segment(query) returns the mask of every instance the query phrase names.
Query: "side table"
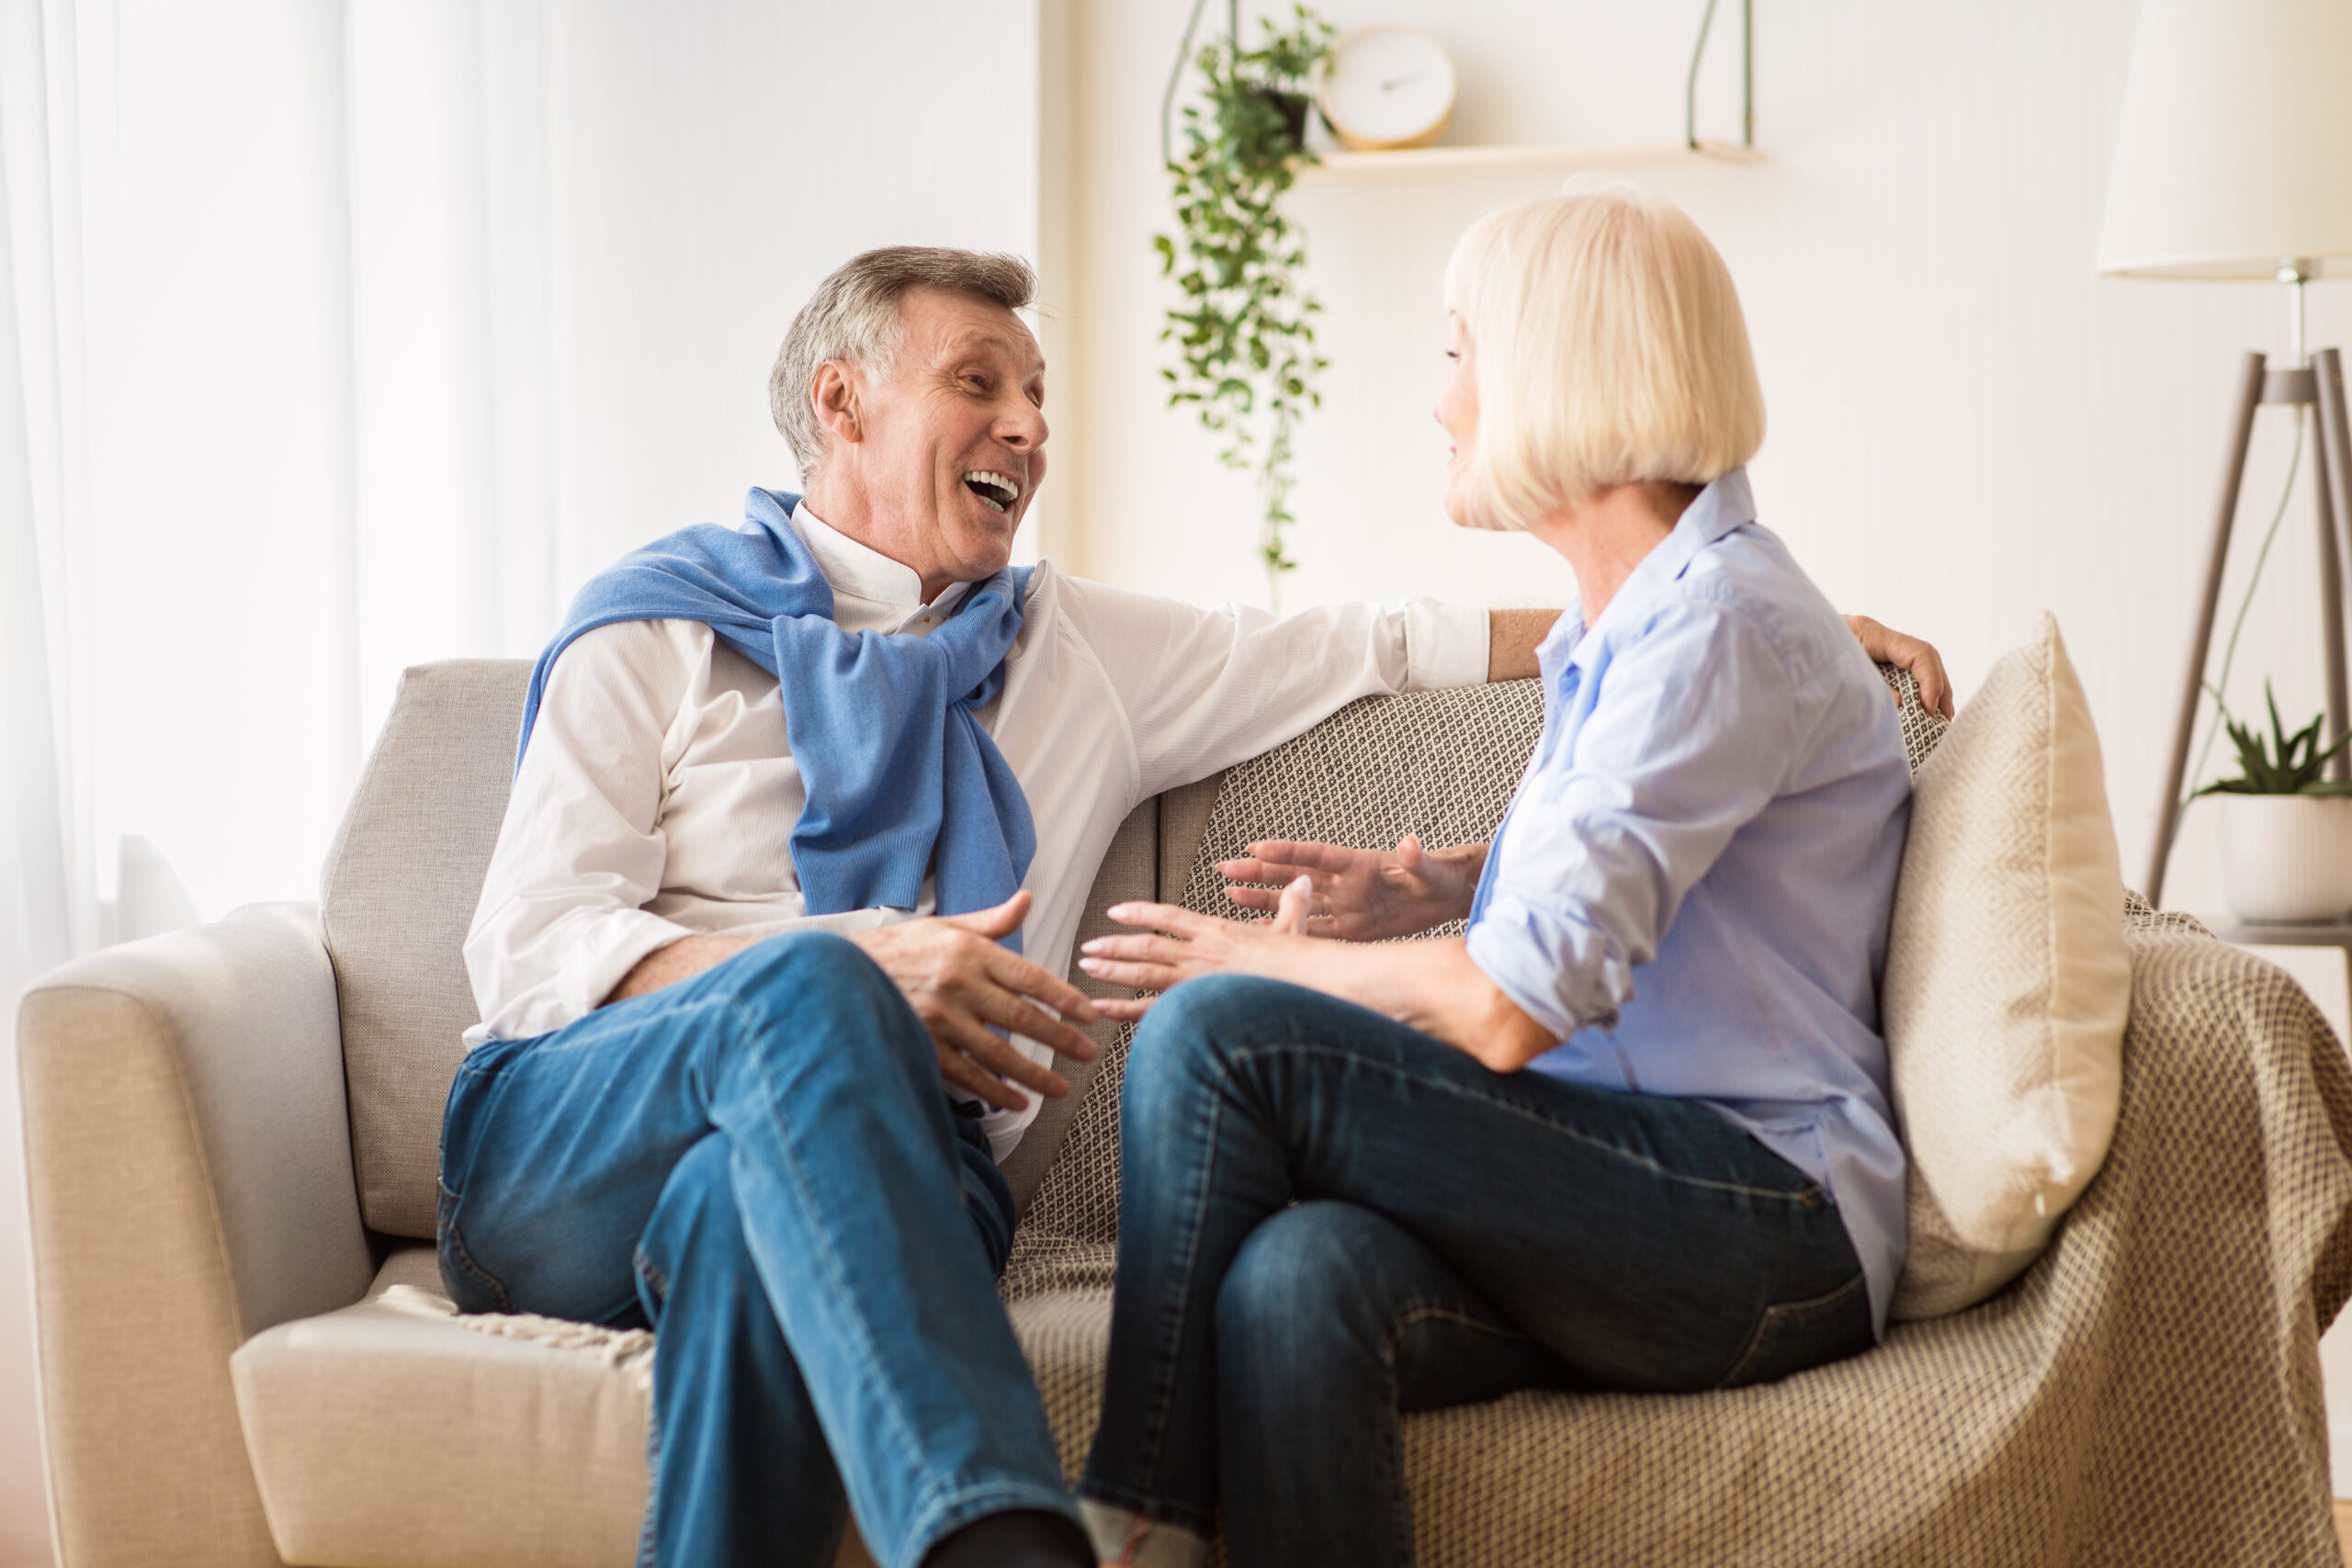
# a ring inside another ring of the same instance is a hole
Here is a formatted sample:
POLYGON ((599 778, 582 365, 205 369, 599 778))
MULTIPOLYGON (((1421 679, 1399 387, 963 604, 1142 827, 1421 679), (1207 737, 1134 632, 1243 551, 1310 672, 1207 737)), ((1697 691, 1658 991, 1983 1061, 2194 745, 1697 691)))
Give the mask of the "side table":
POLYGON ((2243 945, 2294 946, 2333 946, 2345 949, 2352 956, 2352 918, 2329 921, 2244 924, 2214 927, 2214 935, 2226 942, 2243 945))

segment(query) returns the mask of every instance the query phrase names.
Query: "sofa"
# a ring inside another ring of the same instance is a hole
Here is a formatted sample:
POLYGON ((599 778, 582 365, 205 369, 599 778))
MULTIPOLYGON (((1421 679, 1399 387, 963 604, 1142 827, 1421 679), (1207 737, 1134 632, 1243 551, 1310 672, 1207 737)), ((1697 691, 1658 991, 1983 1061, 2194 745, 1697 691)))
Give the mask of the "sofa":
MULTIPOLYGON (((465 660, 410 670, 330 855, 317 906, 268 906, 74 962, 29 992, 18 1018, 42 1403, 57 1546, 63 1568, 299 1563, 404 1568, 579 1568, 631 1562, 642 1507, 653 1337, 519 1315, 460 1316, 442 1290, 432 1247, 440 1106, 475 1012, 459 951, 503 812, 527 664, 465 660)), ((1872 1352, 1776 1383, 1697 1396, 1531 1393, 1406 1421, 1417 1548, 1423 1564, 2337 1564, 2316 1338, 2352 1292, 2352 1075, 2330 1030, 2284 974, 2183 919, 2127 901, 2132 991, 2120 1113, 2109 1158, 2036 1264, 1999 1295, 1957 1315, 1896 1325, 1872 1352)), ((1541 722, 1533 682, 1367 700, 1229 773, 1144 803, 1119 829, 1089 908, 1145 897, 1225 910, 1216 863, 1259 836, 1456 842, 1491 834, 1541 722)), ((1060 1063, 1074 1093, 1046 1109, 1006 1166, 1023 1215, 1001 1290, 1073 1473, 1096 1416, 1117 1213, 1117 1102, 1127 1031, 1104 1021, 1096 1064, 1060 1063)), ((1941 728, 1910 698, 1902 711, 1915 769, 1941 728)))

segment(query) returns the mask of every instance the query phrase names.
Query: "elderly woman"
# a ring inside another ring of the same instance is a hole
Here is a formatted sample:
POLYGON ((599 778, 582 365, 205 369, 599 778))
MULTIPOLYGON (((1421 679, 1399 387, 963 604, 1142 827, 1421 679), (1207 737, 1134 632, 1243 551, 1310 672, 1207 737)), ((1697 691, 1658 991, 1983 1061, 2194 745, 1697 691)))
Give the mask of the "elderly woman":
POLYGON ((1762 400, 1734 286, 1718 254, 1681 211, 1635 190, 1606 187, 1516 208, 1480 221, 1456 248, 1446 284, 1454 370, 1435 411, 1453 445, 1446 511, 1462 526, 1524 529, 1569 561, 1580 597, 1540 650, 1547 716, 1541 739, 1493 845, 1390 853, 1274 842, 1227 866, 1240 903, 1274 912, 1255 926, 1144 904, 1110 911, 1148 932, 1091 942, 1084 967, 1103 980, 1170 993, 1104 1009, 1141 1018, 1125 1088, 1122 1227, 1103 1418, 1080 1492, 1104 1559, 1143 1565, 1200 1562, 1220 1507, 1235 1564, 1406 1564, 1413 1559, 1398 1414, 1540 1387, 1651 1392, 1713 1390, 1781 1378, 1871 1346, 1904 1254, 1903 1155, 1891 1117, 1875 996, 1908 811, 1909 779, 1887 694, 1850 632, 1754 510, 1743 468, 1763 436, 1762 400), (1349 940, 1408 936, 1466 916, 1467 935, 1369 946, 1349 940))

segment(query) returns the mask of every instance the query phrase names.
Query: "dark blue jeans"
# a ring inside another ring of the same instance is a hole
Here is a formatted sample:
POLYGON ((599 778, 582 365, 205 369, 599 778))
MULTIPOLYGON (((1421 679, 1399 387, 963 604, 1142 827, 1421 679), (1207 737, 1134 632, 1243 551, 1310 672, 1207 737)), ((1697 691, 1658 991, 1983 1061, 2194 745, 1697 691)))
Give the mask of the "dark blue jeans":
POLYGON ((1868 1348, 1873 1338, 1864 1279, 1837 1210, 1816 1183, 1703 1105, 1582 1088, 1536 1073, 1497 1074, 1431 1037, 1324 994, 1270 981, 1218 976, 1182 984, 1159 1002, 1133 1040, 1125 1088, 1118 1269, 1103 1410, 1080 1495, 1207 1537, 1219 1503, 1235 1568, 1318 1562, 1368 1568, 1413 1561, 1398 1412, 1487 1399, 1527 1386, 1653 1392, 1702 1390, 1771 1380, 1868 1348))
POLYGON ((950 1113, 929 1036, 891 981, 851 942, 826 933, 794 933, 772 939, 692 979, 600 1010, 550 1035, 481 1045, 461 1064, 444 1114, 439 1235, 443 1276, 461 1310, 535 1312, 596 1324, 654 1325, 653 1473, 641 1559, 677 1568, 830 1564, 851 1506, 884 1568, 910 1568, 940 1538, 989 1513, 1041 1508, 1075 1519, 1040 1399, 994 1288, 1014 1221, 1010 1197, 973 1125, 950 1113))

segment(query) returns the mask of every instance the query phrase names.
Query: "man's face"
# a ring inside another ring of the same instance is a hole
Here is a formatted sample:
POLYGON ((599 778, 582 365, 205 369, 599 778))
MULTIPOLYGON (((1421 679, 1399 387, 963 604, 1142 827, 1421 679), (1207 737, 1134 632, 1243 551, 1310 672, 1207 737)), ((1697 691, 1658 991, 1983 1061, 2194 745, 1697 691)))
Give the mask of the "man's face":
POLYGON ((953 581, 979 581, 1002 569, 1010 558, 1013 536, 1045 474, 1044 358, 1033 334, 1012 312, 985 300, 939 288, 918 286, 899 298, 904 341, 888 370, 854 374, 857 440, 836 444, 826 468, 854 470, 865 513, 866 542, 912 568, 924 579, 926 600, 953 581))

